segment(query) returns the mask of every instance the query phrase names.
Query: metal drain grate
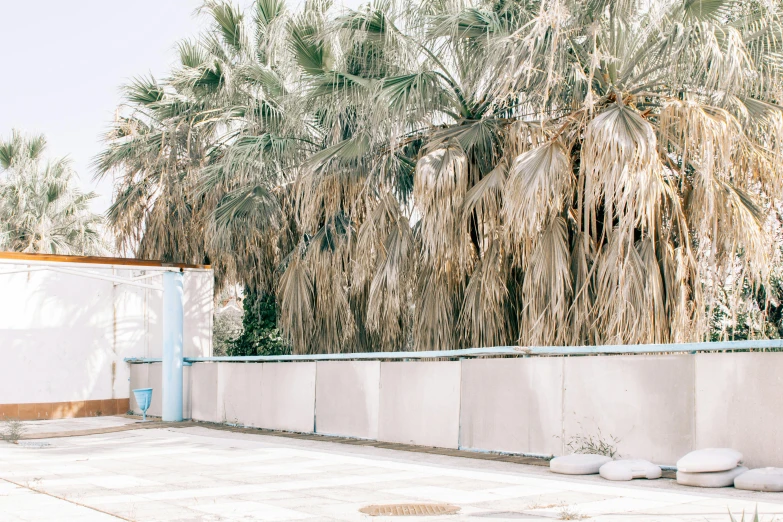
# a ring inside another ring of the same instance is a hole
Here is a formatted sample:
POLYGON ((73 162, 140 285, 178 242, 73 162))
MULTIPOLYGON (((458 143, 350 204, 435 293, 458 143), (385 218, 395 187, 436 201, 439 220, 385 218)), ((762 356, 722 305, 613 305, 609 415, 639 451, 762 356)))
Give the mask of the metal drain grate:
POLYGON ((447 504, 389 504, 385 505, 373 505, 365 507, 359 510, 362 513, 372 516, 411 516, 434 515, 447 515, 459 512, 459 507, 447 504))
POLYGON ((36 441, 32 441, 23 440, 15 442, 16 444, 23 447, 34 448, 40 448, 49 447, 52 445, 48 442, 36 441))

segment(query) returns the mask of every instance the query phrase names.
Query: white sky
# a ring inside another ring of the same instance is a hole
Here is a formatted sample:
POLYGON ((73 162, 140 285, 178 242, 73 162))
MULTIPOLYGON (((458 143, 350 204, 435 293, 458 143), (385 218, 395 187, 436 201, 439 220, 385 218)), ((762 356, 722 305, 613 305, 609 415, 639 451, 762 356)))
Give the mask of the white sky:
MULTIPOLYGON (((10 0, 0 0, 0 14, 4 22, 0 34, 0 53, 3 72, 0 76, 0 136, 7 139, 12 129, 47 135, 49 156, 69 156, 85 190, 95 190, 100 196, 93 204, 93 211, 104 212, 111 202, 111 180, 96 182, 90 164, 101 148, 100 138, 112 120, 120 97, 120 86, 134 77, 151 73, 158 77, 164 77, 176 59, 175 44, 181 39, 195 35, 205 24, 204 18, 195 16, 195 10, 202 4, 200 0, 10 0)), ((356 7, 361 0, 337 0, 335 4, 356 7)), ((289 5, 296 8, 302 0, 288 0, 289 5)), ((238 5, 247 6, 250 2, 243 0, 238 5)))

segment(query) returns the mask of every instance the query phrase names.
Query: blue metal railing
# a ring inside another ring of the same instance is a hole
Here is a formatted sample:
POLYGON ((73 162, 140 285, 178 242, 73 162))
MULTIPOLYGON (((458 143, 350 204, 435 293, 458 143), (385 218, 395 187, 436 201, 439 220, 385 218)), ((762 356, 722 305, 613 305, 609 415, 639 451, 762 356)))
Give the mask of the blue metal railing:
MULTIPOLYGON (((578 346, 535 346, 525 347, 515 346, 476 348, 436 351, 398 352, 378 352, 298 355, 256 356, 184 357, 185 363, 204 362, 282 362, 364 360, 406 360, 440 358, 486 357, 509 356, 557 356, 590 355, 647 354, 711 352, 730 351, 744 351, 768 349, 783 349, 783 339, 759 340, 662 344, 578 346)), ((127 363, 150 363, 161 362, 161 358, 124 358, 127 363)))

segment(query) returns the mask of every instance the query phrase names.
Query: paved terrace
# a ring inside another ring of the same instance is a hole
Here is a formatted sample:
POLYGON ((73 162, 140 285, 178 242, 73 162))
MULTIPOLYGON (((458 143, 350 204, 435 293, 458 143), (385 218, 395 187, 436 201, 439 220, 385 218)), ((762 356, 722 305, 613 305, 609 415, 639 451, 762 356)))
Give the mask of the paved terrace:
POLYGON ((611 483, 596 477, 565 477, 552 474, 543 466, 369 446, 276 436, 246 431, 236 432, 188 423, 177 428, 154 422, 141 427, 135 419, 122 417, 27 422, 26 440, 17 445, 0 443, 0 521, 241 521, 476 520, 551 520, 728 522, 727 508, 736 513, 758 507, 762 521, 783 520, 783 494, 742 492, 734 489, 704 490, 680 487, 669 478, 651 482, 611 483), (358 510, 369 505, 393 503, 448 503, 460 507, 459 514, 434 517, 369 517, 358 510))

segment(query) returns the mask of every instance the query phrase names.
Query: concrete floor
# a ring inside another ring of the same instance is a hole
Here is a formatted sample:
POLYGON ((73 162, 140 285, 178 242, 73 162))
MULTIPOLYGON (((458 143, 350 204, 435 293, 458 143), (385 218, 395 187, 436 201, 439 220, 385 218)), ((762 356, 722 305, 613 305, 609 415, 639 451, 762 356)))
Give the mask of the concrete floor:
MULTIPOLYGON (((459 514, 439 517, 407 517, 400 520, 588 520, 620 522, 683 521, 729 521, 727 510, 752 512, 757 505, 763 522, 783 518, 783 494, 741 492, 733 489, 703 490, 681 487, 669 480, 611 483, 596 477, 566 477, 550 474, 546 468, 508 463, 455 457, 216 430, 204 427, 132 430, 94 435, 40 439, 19 445, 0 443, 0 521, 164 521, 399 520, 360 514, 359 509, 372 504, 445 502, 461 507, 459 514)), ((136 421, 120 417, 34 422, 28 432, 36 434, 119 427, 136 421)))
POLYGON ((92 430, 101 431, 105 431, 110 429, 138 425, 141 421, 141 417, 123 416, 106 416, 102 417, 74 418, 42 421, 28 421, 22 422, 24 429, 24 437, 36 436, 57 433, 80 432, 92 430))

